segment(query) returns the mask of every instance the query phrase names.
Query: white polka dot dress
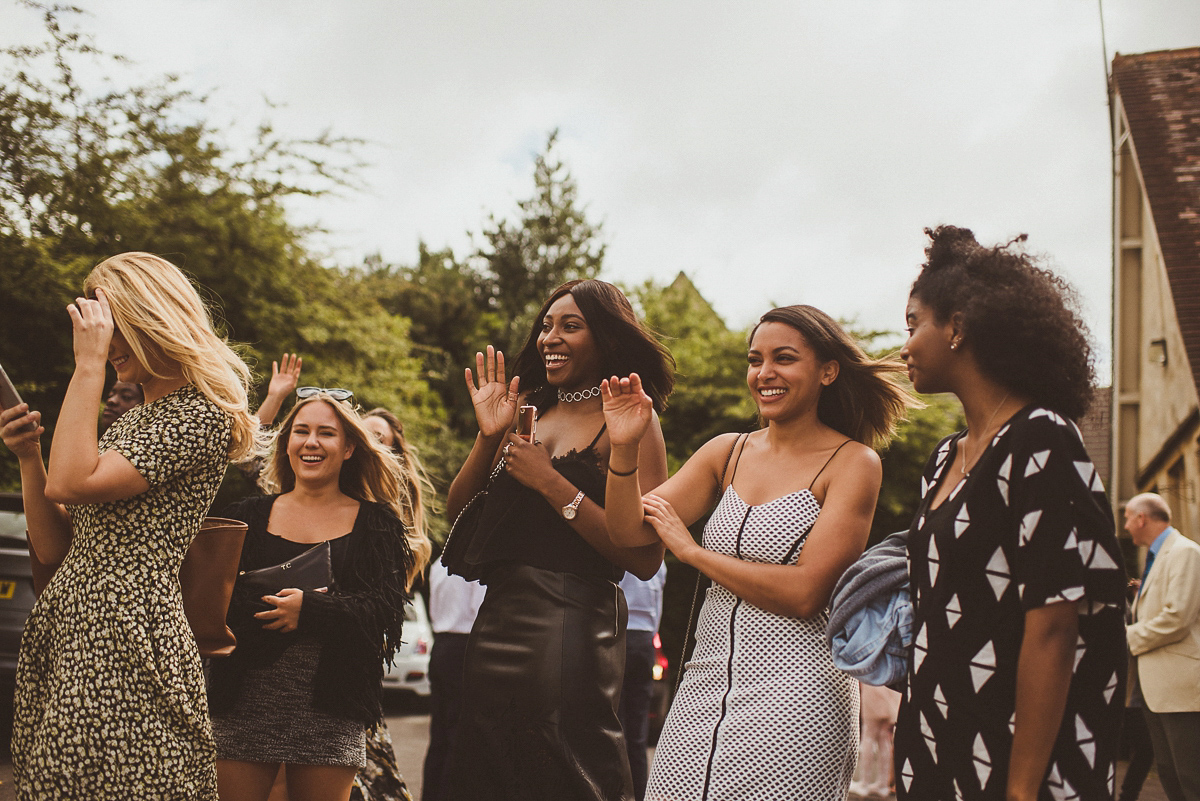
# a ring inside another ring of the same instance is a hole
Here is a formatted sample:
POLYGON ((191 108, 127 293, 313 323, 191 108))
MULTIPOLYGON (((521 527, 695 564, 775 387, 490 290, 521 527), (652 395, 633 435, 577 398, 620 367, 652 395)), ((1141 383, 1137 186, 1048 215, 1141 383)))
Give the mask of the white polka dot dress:
MULTIPOLYGON (((858 742, 858 684, 833 666, 824 637, 827 613, 805 619, 776 615, 750 604, 717 584, 708 589, 697 627, 697 643, 668 716, 656 753, 646 795, 648 801, 749 801, 844 799, 855 765, 858 742)), ((747 505, 730 485, 707 524, 703 540, 705 548, 753 562, 793 564, 821 508, 808 489, 756 506, 747 505)))

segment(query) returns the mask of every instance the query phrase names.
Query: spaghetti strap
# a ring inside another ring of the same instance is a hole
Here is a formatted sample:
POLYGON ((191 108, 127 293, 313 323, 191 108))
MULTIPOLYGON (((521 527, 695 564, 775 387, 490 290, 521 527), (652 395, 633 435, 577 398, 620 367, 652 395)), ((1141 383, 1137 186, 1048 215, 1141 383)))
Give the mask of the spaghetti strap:
MULTIPOLYGON (((731 486, 736 476, 736 471, 740 462, 740 458, 744 450, 744 444, 750 434, 744 433, 738 437, 730 451, 730 456, 732 458, 735 448, 737 452, 737 456, 733 463, 733 470, 729 480, 729 486, 731 486)), ((722 481, 722 493, 726 488, 724 481, 724 472, 723 470, 722 481)), ((727 458, 726 469, 729 461, 727 458)))
POLYGON ((842 442, 821 468, 810 483, 808 489, 811 490, 817 480, 824 470, 842 448, 847 444, 853 440, 849 438, 842 442))
POLYGON ((601 437, 605 433, 607 425, 606 421, 601 427, 599 431, 595 437, 589 445, 586 450, 594 448, 599 441, 601 437))

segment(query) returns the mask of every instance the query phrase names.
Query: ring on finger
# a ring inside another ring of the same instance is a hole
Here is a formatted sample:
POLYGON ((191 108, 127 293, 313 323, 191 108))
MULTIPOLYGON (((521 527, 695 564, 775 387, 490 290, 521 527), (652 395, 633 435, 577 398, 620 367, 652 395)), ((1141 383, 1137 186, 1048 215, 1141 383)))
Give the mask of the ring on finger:
POLYGON ((511 442, 506 444, 502 450, 502 454, 507 457, 512 444, 511 442))

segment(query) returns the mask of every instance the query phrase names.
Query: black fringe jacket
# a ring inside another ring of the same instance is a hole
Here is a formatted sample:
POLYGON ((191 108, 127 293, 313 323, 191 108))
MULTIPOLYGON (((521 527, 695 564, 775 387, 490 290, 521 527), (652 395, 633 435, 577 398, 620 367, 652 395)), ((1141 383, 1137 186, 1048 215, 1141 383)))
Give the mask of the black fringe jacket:
MULTIPOLYGON (((401 639, 405 603, 410 599, 404 580, 414 559, 404 535, 404 524, 384 505, 363 502, 342 559, 334 561, 335 588, 328 593, 305 591, 297 631, 286 634, 262 629, 262 622, 253 618, 252 600, 235 590, 227 621, 239 641, 232 656, 212 660, 208 705, 214 714, 233 710, 246 670, 272 665, 299 636, 313 637, 322 645, 314 680, 314 709, 370 725, 382 718, 382 678, 384 661, 390 661, 401 639)), ((247 498, 224 511, 221 516, 242 520, 249 526, 242 554, 242 570, 269 566, 256 557, 270 536, 266 530, 271 508, 278 495, 247 498)))

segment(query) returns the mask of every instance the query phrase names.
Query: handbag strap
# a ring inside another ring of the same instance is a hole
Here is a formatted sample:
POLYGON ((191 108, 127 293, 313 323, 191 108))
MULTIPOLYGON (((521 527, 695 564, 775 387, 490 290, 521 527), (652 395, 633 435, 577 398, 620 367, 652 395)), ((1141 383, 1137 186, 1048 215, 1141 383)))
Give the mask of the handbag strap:
MULTIPOLYGON (((694 636, 696 623, 695 608, 699 593, 703 574, 697 569, 696 580, 687 620, 687 626, 676 673, 673 695, 678 692, 688 651, 689 640, 694 636)), ((719 483, 719 488, 723 492, 726 475, 735 450, 748 437, 748 433, 743 433, 737 437, 731 446, 726 458, 719 483)))

